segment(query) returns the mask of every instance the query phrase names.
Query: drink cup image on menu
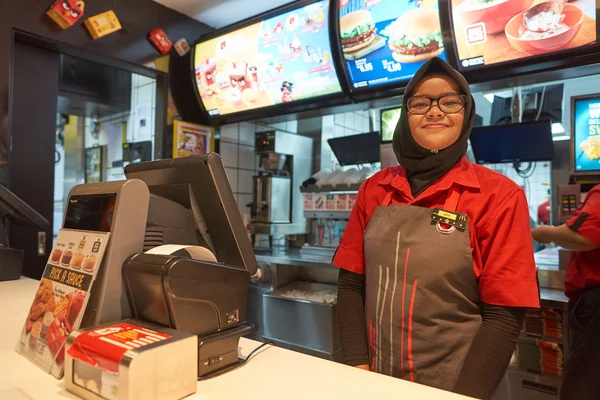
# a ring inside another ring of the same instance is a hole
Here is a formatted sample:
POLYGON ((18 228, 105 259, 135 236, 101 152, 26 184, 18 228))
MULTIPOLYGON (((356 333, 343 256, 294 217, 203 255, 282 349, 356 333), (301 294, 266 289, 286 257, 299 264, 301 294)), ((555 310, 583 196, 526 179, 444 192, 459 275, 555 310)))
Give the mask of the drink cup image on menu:
POLYGON ((72 251, 68 250, 64 252, 61 259, 61 264, 64 266, 68 267, 70 264, 73 256, 72 251))
POLYGON ((61 249, 55 248, 52 252, 51 257, 51 261, 52 263, 57 265, 59 264, 63 253, 61 249))
POLYGON ((71 263, 72 268, 77 270, 81 269, 84 259, 84 257, 82 253, 78 252, 73 257, 71 263))
POLYGON ((83 261, 83 270, 86 272, 93 272, 97 262, 97 256, 93 254, 88 254, 83 261))

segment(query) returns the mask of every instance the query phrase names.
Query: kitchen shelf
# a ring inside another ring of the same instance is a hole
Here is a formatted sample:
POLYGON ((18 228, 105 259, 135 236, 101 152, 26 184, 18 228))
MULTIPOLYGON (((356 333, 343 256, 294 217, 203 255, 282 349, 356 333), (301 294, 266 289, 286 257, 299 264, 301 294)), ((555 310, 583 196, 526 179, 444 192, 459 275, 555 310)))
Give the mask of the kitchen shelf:
POLYGON ((335 186, 329 185, 324 185, 320 187, 316 185, 300 186, 300 192, 309 194, 312 193, 340 193, 357 192, 360 188, 361 184, 354 184, 350 185, 344 184, 340 184, 335 186))
POLYGON ((304 211, 304 217, 308 219, 349 219, 351 211, 327 211, 304 211))

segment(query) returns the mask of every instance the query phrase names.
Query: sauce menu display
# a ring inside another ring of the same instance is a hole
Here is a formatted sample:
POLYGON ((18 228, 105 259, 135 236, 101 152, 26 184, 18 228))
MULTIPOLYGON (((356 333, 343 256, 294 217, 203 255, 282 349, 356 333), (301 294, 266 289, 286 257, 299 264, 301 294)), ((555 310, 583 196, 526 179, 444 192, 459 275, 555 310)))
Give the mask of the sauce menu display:
POLYGON ((579 0, 574 3, 567 3, 561 15, 550 12, 533 12, 526 27, 524 23, 524 15, 526 11, 542 2, 542 0, 450 0, 455 44, 460 66, 464 68, 496 64, 579 47, 595 43, 596 39, 596 0, 579 0))
POLYGON ((60 229, 57 238, 17 343, 15 350, 36 364, 45 371, 58 378, 62 377, 64 371, 65 349, 66 340, 70 333, 78 329, 89 299, 91 290, 101 264, 108 242, 110 233, 60 229))
POLYGON ((574 155, 574 172, 596 172, 600 171, 600 97, 595 98, 579 99, 575 99, 573 113, 574 122, 572 135, 574 155))
POLYGON ((327 1, 320 1, 246 27, 196 45, 194 59, 196 82, 202 102, 209 115, 223 115, 342 92, 332 59, 328 23, 329 6, 327 1))
POLYGON ((436 56, 445 59, 437 0, 424 0, 420 1, 406 0, 340 0, 340 41, 351 84, 355 88, 365 88, 393 82, 409 80, 426 61, 436 56))

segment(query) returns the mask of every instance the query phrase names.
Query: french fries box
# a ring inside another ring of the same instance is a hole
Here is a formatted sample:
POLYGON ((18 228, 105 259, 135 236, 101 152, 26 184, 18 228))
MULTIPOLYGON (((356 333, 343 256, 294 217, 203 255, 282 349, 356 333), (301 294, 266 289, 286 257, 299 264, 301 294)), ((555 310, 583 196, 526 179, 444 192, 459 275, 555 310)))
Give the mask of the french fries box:
POLYGON ((91 36, 95 39, 105 36, 122 29, 122 27, 114 11, 110 10, 103 13, 90 17, 85 21, 85 25, 91 36))
POLYGON ((183 398, 196 392, 197 384, 198 354, 198 336, 132 320, 125 320, 98 327, 73 332, 67 339, 65 362, 65 385, 67 390, 85 399, 95 400, 100 399, 116 400, 139 399, 149 400, 156 399, 174 400, 183 398))
POLYGON ((185 38, 181 38, 175 42, 174 47, 179 56, 183 56, 187 54, 191 49, 186 39, 185 38))
POLYGON ((63 29, 66 29, 72 26, 80 19, 84 12, 85 5, 84 1, 78 0, 56 0, 49 8, 46 13, 53 21, 63 29))
POLYGON ((171 41, 163 30, 158 28, 151 31, 148 37, 149 40, 152 44, 157 50, 160 54, 165 55, 172 49, 173 45, 171 41))

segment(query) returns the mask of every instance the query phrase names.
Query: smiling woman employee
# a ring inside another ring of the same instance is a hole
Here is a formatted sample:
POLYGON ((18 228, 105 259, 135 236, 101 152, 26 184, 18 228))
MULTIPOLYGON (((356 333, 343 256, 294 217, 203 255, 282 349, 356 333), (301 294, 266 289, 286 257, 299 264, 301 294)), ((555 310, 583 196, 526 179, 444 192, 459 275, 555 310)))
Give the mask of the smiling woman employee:
POLYGON ((489 398, 495 391, 505 372, 515 347, 526 307, 540 307, 535 266, 530 237, 529 213, 524 192, 508 178, 483 167, 472 164, 465 158, 468 140, 475 115, 475 105, 466 80, 441 59, 434 57, 419 70, 406 89, 400 121, 394 135, 394 149, 401 166, 384 169, 363 183, 333 264, 340 267, 338 306, 341 341, 346 363, 365 369, 480 398, 489 398))

